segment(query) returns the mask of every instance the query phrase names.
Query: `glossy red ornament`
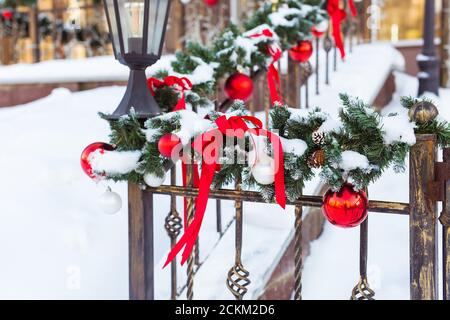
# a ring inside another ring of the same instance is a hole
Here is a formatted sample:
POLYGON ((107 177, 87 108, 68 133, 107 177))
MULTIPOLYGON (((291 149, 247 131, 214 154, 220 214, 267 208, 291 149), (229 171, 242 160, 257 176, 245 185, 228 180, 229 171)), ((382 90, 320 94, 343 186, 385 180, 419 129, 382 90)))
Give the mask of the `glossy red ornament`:
POLYGON ((322 208, 325 216, 332 224, 344 228, 350 228, 358 226, 367 219, 368 211, 368 200, 365 192, 363 191, 356 192, 351 184, 346 183, 338 192, 335 192, 330 189, 325 195, 322 208))
POLYGON ((101 142, 95 142, 86 147, 83 151, 80 158, 81 166, 84 172, 92 179, 97 179, 98 175, 93 172, 92 167, 90 163, 90 157, 93 153, 98 151, 102 154, 106 151, 113 151, 117 148, 109 144, 101 142))
POLYGON ((237 99, 246 101, 250 98, 253 92, 253 83, 252 79, 248 76, 244 74, 240 73, 236 73, 228 78, 225 84, 225 92, 230 99, 238 100, 237 99))
POLYGON ((325 32, 319 31, 314 25, 311 30, 312 33, 315 38, 319 38, 323 36, 325 32))
POLYGON ((204 0, 204 3, 209 6, 214 6, 218 4, 219 0, 204 0))
POLYGON ((2 13, 3 18, 6 20, 11 20, 13 17, 13 12, 8 10, 4 10, 2 13))
POLYGON ((305 40, 304 41, 300 41, 295 47, 291 48, 289 52, 289 56, 295 61, 300 62, 307 62, 310 58, 312 56, 313 50, 313 46, 311 42, 312 41, 305 40))
POLYGON ((173 134, 166 134, 161 137, 161 138, 158 143, 158 149, 161 155, 167 158, 170 158, 175 155, 173 153, 175 148, 179 146, 180 146, 181 142, 180 138, 177 135, 173 134))

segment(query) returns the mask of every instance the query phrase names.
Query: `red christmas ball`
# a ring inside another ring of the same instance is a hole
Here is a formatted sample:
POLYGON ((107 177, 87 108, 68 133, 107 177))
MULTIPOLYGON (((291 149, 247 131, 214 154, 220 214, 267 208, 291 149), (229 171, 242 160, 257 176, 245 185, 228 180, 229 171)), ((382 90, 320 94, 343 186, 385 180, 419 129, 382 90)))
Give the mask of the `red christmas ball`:
POLYGON ((2 13, 3 18, 6 20, 11 20, 13 17, 13 12, 9 10, 4 10, 2 13))
POLYGON ((101 142, 97 142, 91 144, 84 149, 81 155, 80 162, 81 162, 81 166, 84 172, 92 179, 97 179, 98 177, 93 171, 90 162, 90 158, 93 153, 98 151, 102 154, 106 151, 114 151, 115 147, 109 144, 101 142))
POLYGON ((209 6, 214 6, 218 4, 219 0, 204 0, 204 3, 209 6))
POLYGON ((338 192, 331 191, 331 189, 325 194, 322 208, 325 216, 332 224, 344 228, 350 228, 358 226, 367 219, 368 211, 368 200, 364 191, 356 192, 351 184, 346 183, 338 192))
POLYGON ((311 42, 312 41, 305 40, 304 41, 300 41, 295 47, 291 48, 289 52, 289 56, 295 61, 300 62, 307 62, 312 55, 313 51, 313 46, 311 42))
POLYGON ((175 148, 179 147, 181 145, 181 141, 179 137, 177 135, 173 134, 166 134, 161 137, 161 138, 158 143, 158 149, 161 155, 167 158, 177 157, 178 155, 174 153, 175 148))
POLYGON ((237 99, 246 101, 250 98, 253 92, 253 83, 252 79, 248 76, 244 74, 240 73, 236 73, 228 78, 225 84, 225 92, 230 99, 238 100, 237 99))
POLYGON ((319 31, 314 25, 311 30, 312 33, 314 37, 319 38, 323 36, 325 32, 323 31, 319 31))

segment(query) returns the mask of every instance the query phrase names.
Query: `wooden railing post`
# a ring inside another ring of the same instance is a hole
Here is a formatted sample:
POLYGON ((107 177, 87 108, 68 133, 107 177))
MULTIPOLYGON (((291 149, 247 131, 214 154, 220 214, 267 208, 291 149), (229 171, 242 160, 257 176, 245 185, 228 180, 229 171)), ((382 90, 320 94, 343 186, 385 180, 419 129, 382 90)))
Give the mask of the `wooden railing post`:
POLYGON ((138 184, 128 183, 128 190, 129 228, 129 294, 131 300, 154 300, 154 252, 153 247, 154 243, 153 226, 153 197, 152 193, 142 191, 138 184))
MULTIPOLYGON (((443 226, 442 232, 443 236, 442 235, 443 249, 442 248, 443 255, 443 260, 442 264, 443 268, 443 300, 450 300, 450 180, 447 179, 444 186, 443 193, 443 204, 442 213, 440 217, 440 221, 443 226)), ((450 165, 450 147, 444 150, 443 160, 446 165, 447 163, 447 169, 450 165)))
POLYGON ((437 247, 437 204, 431 191, 431 187, 435 177, 436 143, 436 135, 417 135, 417 143, 412 147, 410 155, 410 292, 412 300, 434 300, 438 298, 437 279, 438 254, 437 247))

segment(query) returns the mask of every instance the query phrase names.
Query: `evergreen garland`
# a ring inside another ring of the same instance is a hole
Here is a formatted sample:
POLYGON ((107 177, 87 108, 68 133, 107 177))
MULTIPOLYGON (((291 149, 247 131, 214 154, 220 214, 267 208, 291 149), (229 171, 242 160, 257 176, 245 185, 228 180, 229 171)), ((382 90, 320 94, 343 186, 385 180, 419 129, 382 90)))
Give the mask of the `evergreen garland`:
MULTIPOLYGON (((298 199, 306 182, 314 176, 315 172, 310 164, 310 159, 319 151, 323 152, 324 159, 320 169, 320 175, 333 189, 338 190, 347 181, 353 183, 356 189, 363 189, 379 177, 387 167, 393 166, 397 172, 404 169, 404 161, 411 146, 402 140, 387 144, 384 139, 383 117, 370 106, 357 99, 353 99, 346 95, 340 95, 343 107, 339 114, 340 126, 324 133, 324 140, 319 144, 312 136, 331 118, 318 108, 310 110, 295 110, 278 104, 271 112, 271 131, 277 130, 280 137, 291 140, 298 139, 304 141, 307 147, 303 154, 285 153, 285 185, 287 198, 292 201, 298 199), (344 152, 353 152, 368 162, 368 166, 357 166, 351 169, 344 169, 342 165, 344 152)), ((252 42, 258 49, 248 53, 246 48, 236 45, 237 40, 245 42, 249 35, 242 34, 237 26, 229 26, 215 41, 210 49, 195 43, 189 43, 185 51, 177 53, 172 65, 173 72, 183 75, 192 74, 200 64, 207 64, 214 67, 214 77, 207 81, 196 83, 191 91, 185 92, 186 101, 195 111, 197 107, 212 106, 212 102, 208 99, 214 92, 218 83, 224 77, 237 72, 243 68, 252 71, 266 68, 272 59, 267 53, 267 46, 276 41, 285 49, 289 48, 301 39, 309 37, 311 27, 327 16, 320 7, 324 2, 319 0, 280 0, 278 10, 292 9, 284 17, 293 23, 288 27, 271 25, 270 15, 275 12, 272 2, 262 5, 245 25, 245 31, 261 29, 266 25, 275 29, 276 35, 275 39, 265 38, 252 42)), ((133 112, 117 121, 111 121, 111 143, 117 147, 117 152, 128 151, 141 151, 141 157, 137 169, 127 174, 111 176, 107 174, 105 178, 117 181, 128 181, 143 184, 143 176, 150 173, 162 178, 170 165, 169 160, 160 155, 158 149, 158 142, 163 135, 170 133, 176 134, 182 126, 180 112, 170 112, 180 98, 180 93, 172 88, 164 87, 156 90, 155 98, 166 114, 147 120, 144 125, 133 112)), ((241 180, 244 188, 259 189, 265 200, 269 202, 274 202, 274 186, 259 185, 252 177, 248 159, 241 164, 234 160, 248 154, 254 148, 251 139, 247 134, 243 141, 236 140, 234 146, 224 148, 224 152, 219 161, 221 168, 215 175, 212 188, 221 188, 232 185, 237 179, 241 180)), ((440 147, 450 146, 450 129, 448 123, 438 118, 425 124, 417 125, 415 133, 436 133, 440 147)), ((248 115, 244 102, 236 101, 229 111, 230 115, 248 115)), ((419 100, 412 98, 402 98, 402 105, 409 110, 419 100)), ((162 80, 170 74, 167 70, 159 70, 153 76, 162 80)), ((212 124, 222 114, 217 112, 209 112, 209 118, 212 124)), ((266 152, 269 156, 274 153, 269 144, 266 152)), ((106 114, 100 114, 101 118, 106 118, 106 114)))
MULTIPOLYGON (((312 136, 331 118, 318 108, 310 110, 294 109, 279 105, 271 111, 271 131, 276 132, 282 138, 290 140, 299 139, 305 142, 307 148, 303 154, 296 154, 284 149, 285 189, 288 199, 293 201, 300 196, 306 181, 311 180, 316 172, 310 164, 310 159, 318 151, 323 151, 324 159, 319 174, 334 190, 339 190, 346 181, 352 183, 357 190, 363 189, 380 177, 386 168, 392 165, 397 172, 404 169, 404 161, 410 149, 410 144, 402 141, 385 142, 383 136, 386 130, 383 126, 383 119, 392 115, 383 116, 373 108, 359 100, 343 94, 341 100, 343 107, 339 112, 340 125, 326 132, 323 142, 318 144, 312 136), (342 162, 344 152, 353 152, 359 157, 367 160, 367 165, 357 165, 349 170, 342 162)), ((140 151, 142 155, 137 170, 124 175, 106 175, 106 178, 116 181, 129 181, 143 184, 143 175, 152 174, 162 177, 169 167, 169 160, 160 155, 158 149, 158 142, 163 135, 171 133, 176 134, 183 128, 181 113, 190 111, 173 112, 147 120, 144 127, 132 110, 130 115, 111 123, 111 141, 117 148, 117 152, 126 151, 140 151)), ((260 185, 253 179, 247 155, 253 150, 254 145, 251 137, 247 134, 242 142, 236 138, 233 146, 224 146, 223 155, 219 160, 221 168, 216 172, 212 188, 232 187, 237 179, 242 179, 243 189, 258 189, 266 201, 274 202, 274 185, 260 185), (236 159, 246 160, 237 163, 236 159)), ((441 147, 450 145, 449 124, 442 120, 436 119, 425 125, 416 127, 413 133, 422 134, 438 134, 441 147)), ((229 116, 244 116, 250 114, 242 101, 236 101, 228 112, 229 116)), ((215 120, 224 114, 212 111, 207 115, 213 129, 215 120)), ((411 98, 403 98, 403 102, 405 106, 418 101, 411 98)), ((270 157, 274 153, 269 144, 266 151, 270 157)), ((200 165, 201 160, 197 154, 197 160, 200 165)))
MULTIPOLYGON (((186 101, 195 110, 202 107, 207 107, 213 104, 208 98, 213 96, 218 84, 223 82, 228 76, 240 72, 252 73, 257 70, 265 70, 270 64, 272 59, 268 52, 267 47, 274 42, 279 44, 282 49, 288 49, 296 45, 298 41, 311 38, 311 27, 328 18, 326 11, 321 8, 324 2, 323 0, 279 0, 276 9, 270 1, 266 2, 251 16, 242 29, 235 25, 230 25, 215 39, 210 48, 195 42, 189 42, 184 50, 176 53, 175 59, 171 64, 173 71, 181 75, 190 76, 201 63, 210 65, 214 70, 213 78, 199 83, 195 83, 191 91, 186 92, 186 101), (260 28, 267 28, 275 30, 275 39, 262 38, 254 41, 256 49, 247 53, 246 41, 260 28), (286 9, 299 11, 299 13, 285 16, 292 23, 287 26, 274 25, 270 19, 270 15, 286 9)), ((156 90, 156 100, 164 111, 171 110, 174 101, 177 97, 177 93, 169 90, 159 93, 161 88, 156 90)), ((168 75, 167 70, 158 70, 152 76, 161 80, 168 75)))

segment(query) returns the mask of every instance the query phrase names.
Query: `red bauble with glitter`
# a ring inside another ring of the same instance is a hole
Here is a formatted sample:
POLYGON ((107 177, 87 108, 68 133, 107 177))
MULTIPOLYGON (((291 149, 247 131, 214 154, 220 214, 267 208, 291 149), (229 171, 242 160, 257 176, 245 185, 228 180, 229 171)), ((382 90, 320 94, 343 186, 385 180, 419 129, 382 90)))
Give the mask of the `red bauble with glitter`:
POLYGON ((311 42, 312 41, 305 40, 304 41, 300 41, 295 47, 291 48, 289 52, 289 56, 295 61, 300 62, 307 62, 310 58, 312 56, 313 50, 313 46, 311 42))
POLYGON ((161 155, 167 158, 171 158, 173 156, 175 157, 179 155, 174 153, 174 149, 180 146, 181 145, 181 141, 179 137, 177 135, 173 134, 166 134, 161 137, 161 138, 158 143, 158 149, 161 155))
POLYGON ((237 99, 246 101, 250 98, 253 92, 253 87, 254 85, 252 79, 248 76, 244 74, 240 73, 236 73, 228 78, 225 84, 225 92, 230 99, 238 100, 237 99))
POLYGON ((86 147, 83 151, 80 158, 81 166, 84 172, 92 179, 96 179, 99 177, 93 171, 90 162, 90 157, 93 153, 98 151, 102 154, 106 151, 114 151, 115 147, 109 144, 101 142, 95 142, 86 147))
POLYGON ((204 0, 204 3, 209 6, 214 6, 218 4, 219 0, 204 0))
POLYGON ((322 208, 325 216, 332 224, 344 228, 351 228, 356 227, 366 220, 368 213, 368 200, 365 192, 363 191, 356 192, 351 184, 346 183, 338 192, 335 192, 330 189, 325 195, 322 208))

